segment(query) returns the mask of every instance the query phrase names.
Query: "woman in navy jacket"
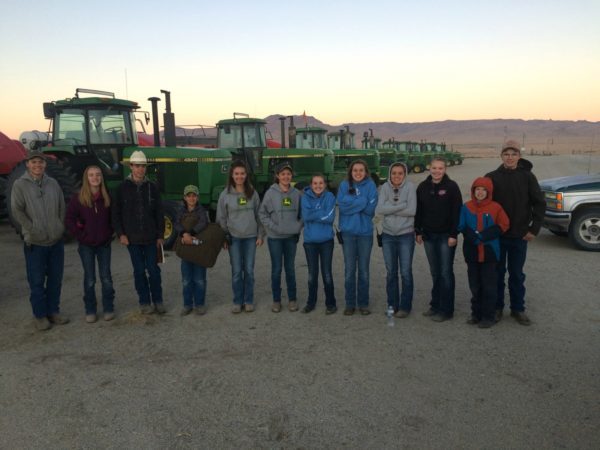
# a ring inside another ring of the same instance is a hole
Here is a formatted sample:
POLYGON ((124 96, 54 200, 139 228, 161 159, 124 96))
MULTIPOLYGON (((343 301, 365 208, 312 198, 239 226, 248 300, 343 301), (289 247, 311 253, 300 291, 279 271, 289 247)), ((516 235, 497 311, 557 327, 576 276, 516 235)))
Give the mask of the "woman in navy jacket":
POLYGON ((326 184, 324 176, 316 173, 311 180, 311 185, 306 187, 301 202, 301 213, 304 223, 304 245, 308 268, 308 302, 301 312, 308 313, 315 309, 317 299, 319 268, 319 259, 321 266, 321 270, 325 292, 326 314, 332 314, 337 311, 332 272, 332 260, 334 244, 333 224, 335 217, 335 206, 336 200, 334 195, 326 189, 326 184))
POLYGON ((348 179, 341 183, 338 191, 337 200, 339 208, 339 224, 342 237, 345 268, 345 295, 346 307, 343 315, 353 315, 357 305, 361 314, 366 315, 370 314, 369 305, 369 273, 370 257, 373 241, 373 220, 378 198, 376 185, 370 177, 366 163, 361 160, 354 160, 348 168, 348 179))

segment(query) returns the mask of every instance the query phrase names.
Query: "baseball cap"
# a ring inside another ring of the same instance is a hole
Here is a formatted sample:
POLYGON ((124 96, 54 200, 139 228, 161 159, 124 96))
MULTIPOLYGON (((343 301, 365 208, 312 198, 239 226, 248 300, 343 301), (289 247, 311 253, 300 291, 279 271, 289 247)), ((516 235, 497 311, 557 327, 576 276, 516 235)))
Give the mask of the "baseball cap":
POLYGON ((187 185, 184 189, 184 196, 188 195, 190 193, 195 193, 193 194, 199 195, 199 188, 194 185, 187 185))

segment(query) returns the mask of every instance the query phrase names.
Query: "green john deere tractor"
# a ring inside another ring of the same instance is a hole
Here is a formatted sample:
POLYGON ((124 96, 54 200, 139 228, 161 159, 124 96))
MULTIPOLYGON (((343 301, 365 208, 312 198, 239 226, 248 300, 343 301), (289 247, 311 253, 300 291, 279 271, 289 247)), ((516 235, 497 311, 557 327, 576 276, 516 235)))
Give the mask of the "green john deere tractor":
POLYGON ((354 160, 361 159, 365 161, 372 177, 377 186, 381 184, 380 171, 380 156, 378 151, 374 149, 357 149, 354 144, 354 133, 350 132, 348 126, 338 132, 331 132, 327 134, 328 144, 328 148, 332 150, 335 156, 335 163, 334 165, 335 171, 340 173, 340 175, 345 175, 348 167, 354 160))
POLYGON ((408 152, 400 149, 400 143, 390 139, 390 140, 383 142, 380 149, 378 149, 380 156, 381 172, 382 178, 389 178, 389 166, 395 162, 402 162, 407 165, 408 171, 409 173, 412 167, 408 164, 408 152))

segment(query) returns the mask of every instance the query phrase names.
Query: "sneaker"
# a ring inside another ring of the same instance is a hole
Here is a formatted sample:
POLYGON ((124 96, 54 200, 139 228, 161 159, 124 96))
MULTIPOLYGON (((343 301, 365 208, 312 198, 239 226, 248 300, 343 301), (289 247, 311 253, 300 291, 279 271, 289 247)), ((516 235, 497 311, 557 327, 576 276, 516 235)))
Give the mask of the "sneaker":
POLYGON ((511 317, 513 317, 520 325, 524 325, 527 326, 531 325, 531 322, 525 312, 511 311, 511 317))
POLYGON ((234 314, 238 314, 241 313, 242 309, 242 306, 237 304, 235 304, 232 308, 231 312, 234 314))
POLYGON ((409 313, 410 312, 400 309, 398 311, 394 313, 394 317, 399 318, 404 318, 408 317, 409 313))
POLYGON ((188 306, 184 306, 181 311, 180 314, 182 316, 186 316, 192 312, 192 307, 188 306))
POLYGON ((97 317, 96 314, 87 314, 85 317, 85 321, 88 323, 94 323, 97 321, 97 317))
POLYGON ((253 304, 245 304, 244 307, 246 313, 249 313, 254 312, 254 308, 255 309, 253 304))
POLYGON ((155 305, 155 309, 156 313, 161 315, 166 313, 166 310, 163 303, 156 303, 155 305))
POLYGON ((315 308, 311 306, 306 305, 301 311, 303 313, 308 313, 312 312, 315 308))
POLYGON ((431 320, 437 322, 443 322, 451 319, 453 317, 446 315, 440 314, 436 314, 432 316, 431 315, 431 320))
POLYGON ((194 313, 197 315, 205 315, 206 313, 206 307, 203 305, 199 306, 194 307, 194 313))
POLYGON ((479 323, 480 323, 481 320, 475 316, 474 315, 470 315, 472 316, 465 322, 470 325, 475 325, 479 323))
POLYGON ((355 312, 355 308, 351 307, 346 307, 344 311, 344 315, 349 316, 353 315, 355 312))
POLYGON ((35 327, 38 331, 42 331, 49 330, 52 326, 50 322, 47 317, 44 317, 40 318, 35 318, 34 321, 35 327))
POLYGON ((154 306, 150 304, 143 304, 141 305, 140 306, 140 310, 141 314, 147 315, 155 313, 154 312, 154 306))
POLYGON ((428 317, 435 316, 437 313, 434 309, 430 308, 428 310, 422 313, 423 316, 428 317))
POLYGON ((294 312, 298 310, 297 301, 293 300, 290 300, 288 306, 289 311, 294 312))
POLYGON ((371 311, 367 308, 359 308, 359 310, 360 314, 366 316, 371 314, 371 311))
POLYGON ((50 316, 49 315, 48 319, 52 324, 59 325, 63 325, 69 323, 69 318, 64 316, 60 314, 54 314, 50 316))
POLYGON ((281 302, 273 302, 271 309, 271 311, 275 313, 279 313, 281 310, 281 302))
POLYGON ((495 322, 497 323, 501 321, 503 316, 503 310, 501 309, 497 309, 495 312, 495 322))
POLYGON ((112 321, 115 317, 115 313, 113 312, 105 312, 103 317, 105 321, 112 321))
POLYGON ((483 329, 490 328, 495 324, 495 322, 491 320, 482 320, 478 323, 478 327, 483 329))
POLYGON ((325 314, 328 315, 329 315, 333 314, 337 312, 337 307, 333 306, 334 307, 327 307, 326 310, 325 314))

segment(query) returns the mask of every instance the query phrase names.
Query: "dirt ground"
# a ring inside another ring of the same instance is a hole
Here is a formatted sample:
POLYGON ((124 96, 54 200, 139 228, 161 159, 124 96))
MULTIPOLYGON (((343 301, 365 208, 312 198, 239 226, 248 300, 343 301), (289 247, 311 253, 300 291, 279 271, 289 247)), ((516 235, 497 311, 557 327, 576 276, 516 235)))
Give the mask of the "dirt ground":
MULTIPOLYGON (((415 293, 413 314, 389 327, 385 317, 385 271, 381 250, 374 246, 371 265, 371 303, 374 314, 366 317, 325 316, 322 292, 315 312, 307 315, 285 309, 277 315, 270 312, 269 260, 266 245, 257 252, 256 277, 257 310, 251 314, 231 315, 230 261, 224 252, 208 274, 207 315, 180 317, 181 299, 179 260, 170 254, 162 270, 167 312, 166 316, 139 316, 128 254, 123 247, 113 243, 113 274, 116 291, 116 321, 85 324, 81 291, 82 271, 75 243, 67 244, 62 309, 73 321, 46 332, 33 331, 21 243, 7 223, 0 224, 0 261, 4 268, 0 281, 0 448, 143 448, 147 449, 180 448, 537 448, 600 449, 600 363, 599 254, 577 251, 567 241, 544 230, 530 246, 527 264, 527 306, 534 325, 524 328, 508 317, 488 331, 468 326, 469 302, 465 264, 459 251, 456 260, 456 312, 453 320, 437 324, 420 314, 427 309, 431 282, 423 249, 417 246, 414 259, 415 293)), ((533 157, 534 171, 540 179, 587 172, 588 156, 533 157)), ((498 159, 466 159, 464 165, 448 169, 465 194, 472 180, 499 165, 498 159)), ((336 245, 334 270, 338 305, 344 306, 342 249, 336 245)), ((306 296, 306 263, 301 245, 295 263, 301 306, 306 296)), ((600 170, 598 157, 590 161, 592 173, 600 170)), ((425 175, 410 175, 412 181, 420 181, 425 175)))

